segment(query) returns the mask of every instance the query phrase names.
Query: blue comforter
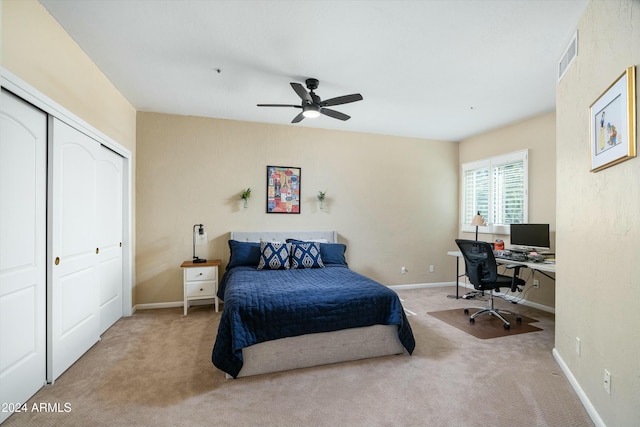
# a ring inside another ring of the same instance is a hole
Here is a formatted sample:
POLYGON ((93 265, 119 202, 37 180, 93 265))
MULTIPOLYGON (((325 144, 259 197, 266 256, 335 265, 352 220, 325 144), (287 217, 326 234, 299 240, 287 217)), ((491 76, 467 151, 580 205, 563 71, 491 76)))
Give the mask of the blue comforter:
POLYGON ((224 274, 217 295, 224 300, 224 308, 212 354, 212 361, 215 366, 233 376, 237 376, 243 365, 242 349, 261 342, 287 337, 381 324, 398 326, 399 339, 410 355, 416 346, 413 334, 398 296, 394 291, 345 267, 335 265, 324 268, 281 270, 258 270, 253 267, 235 267, 224 274))

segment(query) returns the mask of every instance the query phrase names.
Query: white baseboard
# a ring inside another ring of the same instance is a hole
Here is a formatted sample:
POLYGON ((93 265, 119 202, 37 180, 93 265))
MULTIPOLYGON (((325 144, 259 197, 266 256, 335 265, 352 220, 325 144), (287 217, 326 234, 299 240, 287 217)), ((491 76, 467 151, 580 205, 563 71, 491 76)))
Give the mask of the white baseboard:
MULTIPOLYGON (((525 299, 520 299, 514 296, 498 292, 494 294, 509 301, 515 300, 519 304, 527 306, 551 313, 555 313, 555 308, 544 305, 534 302, 528 301, 525 299)), ((408 289, 431 288, 442 287, 455 286, 455 282, 437 282, 435 283, 424 283, 412 284, 394 285, 389 287, 395 290, 408 289)), ((459 287, 463 289, 474 289, 472 285, 460 282, 459 283, 459 287)))
POLYGON ((138 304, 134 307, 134 311, 140 309, 140 310, 153 309, 166 308, 183 307, 184 305, 183 301, 178 301, 180 302, 174 302, 154 303, 138 304))
POLYGON ((395 290, 402 289, 408 289, 429 288, 453 286, 456 284, 453 282, 441 282, 437 283, 425 283, 411 284, 393 285, 389 287, 395 290))
MULTIPOLYGON (((170 308, 179 307, 184 307, 184 301, 178 301, 176 302, 150 303, 144 304, 137 304, 133 309, 134 312, 139 309, 141 310, 150 309, 170 308)), ((189 301, 189 306, 203 305, 207 305, 214 304, 214 299, 205 299, 201 300, 193 300, 189 301)))
POLYGON ((552 352, 554 358, 558 364, 582 403, 596 427, 606 427, 606 425, 588 398, 586 394, 556 349, 554 348, 552 352))

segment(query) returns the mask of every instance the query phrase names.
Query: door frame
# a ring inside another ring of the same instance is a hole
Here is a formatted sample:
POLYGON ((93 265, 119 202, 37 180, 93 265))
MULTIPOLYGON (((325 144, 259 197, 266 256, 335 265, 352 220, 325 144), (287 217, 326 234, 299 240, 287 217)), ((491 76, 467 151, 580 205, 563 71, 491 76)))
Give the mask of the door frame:
MULTIPOLYGON (((123 216, 123 241, 122 300, 123 316, 131 316, 133 312, 133 274, 135 267, 134 263, 133 214, 132 186, 133 182, 133 162, 131 151, 119 143, 93 127, 85 121, 36 89, 3 67, 0 67, 0 86, 52 116, 57 118, 97 141, 104 146, 117 153, 123 157, 123 216)), ((47 264, 47 283, 49 283, 51 271, 51 266, 47 264)), ((49 259, 49 245, 47 245, 47 259, 49 259)), ((50 235, 48 230, 47 239, 50 235)))

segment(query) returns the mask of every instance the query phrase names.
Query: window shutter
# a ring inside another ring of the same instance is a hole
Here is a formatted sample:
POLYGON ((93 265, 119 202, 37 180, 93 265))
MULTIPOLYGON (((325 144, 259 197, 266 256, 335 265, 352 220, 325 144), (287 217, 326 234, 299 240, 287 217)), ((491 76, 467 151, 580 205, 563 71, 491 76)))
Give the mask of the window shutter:
POLYGON ((491 220, 492 224, 501 225, 524 222, 525 193, 524 182, 524 163, 521 159, 516 161, 498 165, 493 168, 493 207, 492 212, 493 216, 491 220))
POLYGON ((464 177, 465 199, 464 204, 465 208, 463 224, 470 224, 474 215, 479 211, 486 219, 489 211, 489 167, 479 167, 481 168, 467 170, 464 177))
POLYGON ((463 231, 469 231, 473 216, 479 212, 485 219, 488 225, 486 232, 502 234, 508 233, 508 225, 514 223, 526 223, 528 219, 528 149, 469 163, 462 164, 462 191, 461 226, 463 231))

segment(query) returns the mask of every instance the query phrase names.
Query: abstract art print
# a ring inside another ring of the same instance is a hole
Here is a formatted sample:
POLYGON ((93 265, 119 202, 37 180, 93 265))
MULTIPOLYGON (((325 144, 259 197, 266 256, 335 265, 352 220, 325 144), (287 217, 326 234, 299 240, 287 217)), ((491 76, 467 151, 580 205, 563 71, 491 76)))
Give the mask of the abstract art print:
POLYGON ((623 161, 636 156, 636 132, 635 67, 630 67, 590 106, 590 123, 591 171, 596 172, 623 161))
POLYGON ((300 204, 301 188, 300 184, 301 176, 301 168, 277 166, 267 166, 267 204, 266 213, 300 214, 300 204))

